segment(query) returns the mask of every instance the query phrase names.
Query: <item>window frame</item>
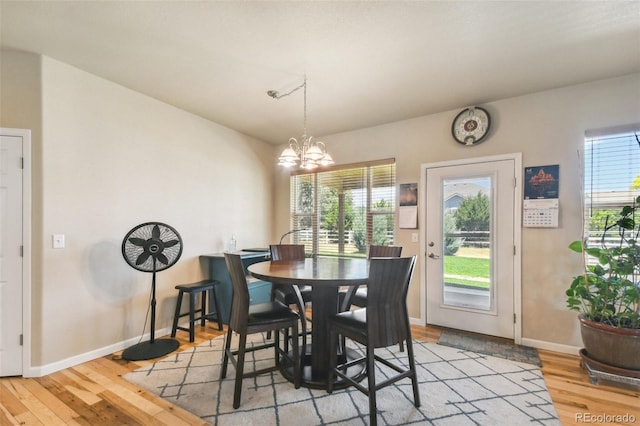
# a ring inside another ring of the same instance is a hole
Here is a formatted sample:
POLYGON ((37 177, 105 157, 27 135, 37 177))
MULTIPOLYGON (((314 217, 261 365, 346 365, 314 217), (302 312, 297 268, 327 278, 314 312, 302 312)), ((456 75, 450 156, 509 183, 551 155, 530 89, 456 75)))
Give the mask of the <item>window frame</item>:
MULTIPOLYGON (((297 229, 292 235, 293 242, 297 244, 305 244, 306 252, 313 256, 365 257, 367 252, 345 252, 345 240, 338 238, 338 249, 333 253, 322 248, 320 242, 320 227, 323 217, 321 210, 321 191, 323 187, 331 187, 325 183, 333 178, 324 174, 342 172, 354 171, 354 174, 362 173, 361 177, 363 196, 360 201, 364 203, 364 218, 366 241, 366 248, 374 242, 374 225, 376 217, 391 217, 393 225, 389 245, 395 244, 396 232, 397 206, 396 164, 394 158, 380 160, 354 163, 319 168, 312 170, 297 170, 292 172, 290 176, 290 221, 291 229, 297 229), (373 172, 380 167, 391 167, 391 172, 386 180, 382 178, 383 184, 389 184, 380 187, 389 187, 390 209, 376 209, 373 190, 376 186, 373 180, 373 172), (301 211, 298 204, 302 187, 299 183, 299 178, 308 177, 313 193, 311 198, 313 202, 310 211, 301 211), (302 219, 307 219, 311 224, 310 228, 298 227, 302 219)), ((345 237, 344 221, 338 219, 338 236, 345 237)), ((345 219, 345 211, 338 212, 339 218, 345 219)), ((356 178, 353 182, 359 182, 356 178)))

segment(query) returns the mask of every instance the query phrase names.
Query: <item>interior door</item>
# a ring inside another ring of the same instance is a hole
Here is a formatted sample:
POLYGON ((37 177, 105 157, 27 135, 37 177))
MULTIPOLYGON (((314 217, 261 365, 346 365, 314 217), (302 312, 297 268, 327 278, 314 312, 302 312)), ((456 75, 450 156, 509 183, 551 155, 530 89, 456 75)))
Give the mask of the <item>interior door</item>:
POLYGON ((426 259, 426 303, 427 323, 463 330, 514 339, 515 235, 515 159, 503 159, 451 165, 429 165, 426 169, 426 259))
POLYGON ((22 348, 21 344, 22 326, 22 257, 21 253, 22 239, 22 182, 23 176, 21 164, 23 144, 22 137, 1 135, 0 140, 0 216, 1 220, 0 237, 0 376, 13 376, 22 374, 22 348))

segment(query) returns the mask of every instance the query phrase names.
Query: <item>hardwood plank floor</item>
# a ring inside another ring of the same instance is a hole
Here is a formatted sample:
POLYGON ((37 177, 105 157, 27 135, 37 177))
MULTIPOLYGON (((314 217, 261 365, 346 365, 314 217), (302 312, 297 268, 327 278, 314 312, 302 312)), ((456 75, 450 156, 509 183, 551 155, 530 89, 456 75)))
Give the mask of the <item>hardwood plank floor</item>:
MULTIPOLYGON (((39 378, 0 378, 0 425, 195 425, 207 425, 200 418, 122 379, 122 375, 153 362, 153 360, 136 362, 123 360, 120 352, 39 378)), ((604 384, 593 385, 580 365, 578 357, 539 349, 544 378, 562 424, 567 425, 590 423, 607 424, 640 424, 640 389, 626 388, 604 384)), ((188 343, 188 333, 179 332, 180 350, 197 345, 222 334, 212 322, 204 328, 197 328, 195 343, 188 343)), ((429 326, 412 326, 413 337, 417 340, 436 343, 441 333, 441 328, 429 326)))

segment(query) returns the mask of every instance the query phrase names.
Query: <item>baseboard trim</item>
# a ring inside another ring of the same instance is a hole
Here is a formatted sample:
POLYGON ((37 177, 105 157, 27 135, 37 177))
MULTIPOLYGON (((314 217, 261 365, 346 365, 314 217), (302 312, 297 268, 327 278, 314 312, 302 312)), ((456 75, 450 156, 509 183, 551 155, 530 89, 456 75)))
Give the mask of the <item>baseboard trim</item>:
MULTIPOLYGON (((141 337, 133 338, 87 352, 68 358, 52 363, 41 366, 31 367, 23 371, 23 377, 40 377, 60 371, 101 357, 106 356, 125 349, 142 341, 150 340, 150 333, 147 333, 141 337)), ((168 336, 171 332, 171 327, 167 327, 160 330, 156 330, 156 336, 168 336)))
POLYGON ((534 339, 526 338, 522 338, 522 345, 533 347, 539 349, 547 350, 556 352, 569 354, 574 355, 578 355, 581 348, 579 347, 551 342, 543 341, 534 339))
POLYGON ((425 322, 420 318, 414 318, 410 317, 409 320, 410 324, 416 325, 420 325, 424 326, 425 324, 425 322))
MULTIPOLYGON (((534 347, 534 348, 552 351, 560 353, 564 353, 574 355, 579 355, 580 347, 562 344, 523 337, 521 340, 520 344, 526 346, 534 347)), ((420 318, 410 317, 410 323, 416 325, 424 325, 424 321, 420 318)))

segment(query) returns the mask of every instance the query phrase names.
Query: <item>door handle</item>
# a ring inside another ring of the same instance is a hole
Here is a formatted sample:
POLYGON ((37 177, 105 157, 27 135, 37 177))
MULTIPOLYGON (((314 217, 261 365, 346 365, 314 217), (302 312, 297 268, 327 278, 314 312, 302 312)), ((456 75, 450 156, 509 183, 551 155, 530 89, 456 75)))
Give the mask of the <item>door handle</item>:
POLYGON ((428 258, 429 257, 433 259, 439 259, 440 257, 441 256, 434 254, 436 253, 431 252, 428 254, 428 258))

